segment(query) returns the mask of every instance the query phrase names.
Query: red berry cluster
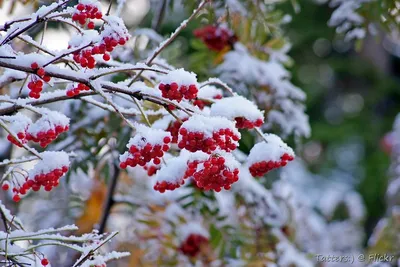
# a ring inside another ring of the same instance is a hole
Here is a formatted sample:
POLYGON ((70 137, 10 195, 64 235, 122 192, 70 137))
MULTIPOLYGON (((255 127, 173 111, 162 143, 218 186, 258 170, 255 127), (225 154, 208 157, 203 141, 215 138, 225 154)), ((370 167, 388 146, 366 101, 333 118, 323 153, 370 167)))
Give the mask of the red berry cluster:
POLYGON ((152 176, 157 173, 157 172, 160 168, 154 165, 150 165, 148 166, 146 165, 142 168, 147 171, 148 176, 152 176))
POLYGON ((70 97, 73 97, 77 95, 82 91, 89 91, 90 89, 90 87, 84 84, 80 83, 75 87, 70 89, 69 88, 66 92, 66 95, 70 97))
POLYGON ((92 19, 101 19, 103 15, 101 11, 95 6, 91 5, 87 5, 80 3, 79 4, 75 6, 75 7, 77 11, 73 14, 72 19, 73 21, 77 21, 82 25, 86 24, 87 20, 88 22, 87 27, 90 29, 94 29, 95 25, 93 21, 89 20, 92 19))
MULTIPOLYGON (((199 107, 199 109, 203 110, 205 106, 206 106, 208 102, 204 101, 205 100, 195 99, 197 100, 193 101, 193 105, 199 107)), ((217 95, 212 98, 214 99, 222 99, 222 95, 217 95)))
POLYGON ((29 82, 27 87, 30 89, 29 96, 36 99, 40 98, 40 93, 42 92, 43 88, 43 81, 44 81, 48 83, 51 79, 51 77, 47 75, 46 74, 45 70, 43 68, 39 68, 39 65, 35 62, 31 64, 32 71, 33 69, 35 72, 42 80, 38 79, 36 76, 31 78, 31 81, 29 82))
POLYGON ((19 147, 23 147, 22 146, 20 143, 24 144, 27 142, 26 138, 26 134, 23 132, 19 132, 17 135, 18 138, 20 142, 17 141, 13 136, 9 134, 7 137, 7 140, 11 142, 13 144, 19 147))
POLYGON ((210 50, 219 51, 223 50, 224 48, 228 46, 232 47, 235 42, 237 41, 237 37, 233 34, 227 29, 216 26, 209 25, 199 29, 194 30, 194 35, 202 40, 210 50))
POLYGON ((237 145, 233 142, 239 141, 240 137, 236 135, 232 130, 228 128, 213 132, 212 137, 205 138, 204 133, 200 132, 190 132, 185 128, 180 128, 179 133, 182 137, 181 141, 179 141, 178 146, 181 150, 184 148, 191 152, 202 151, 206 153, 210 153, 218 147, 228 152, 232 150, 236 149, 237 145))
POLYGON ((41 260, 42 267, 43 266, 47 266, 49 263, 48 259, 44 258, 41 260))
POLYGON ((225 164, 225 158, 221 156, 213 156, 206 160, 203 164, 203 169, 199 171, 196 171, 193 173, 193 177, 196 182, 197 187, 202 188, 206 190, 214 190, 219 193, 223 187, 226 191, 230 189, 232 184, 238 181, 239 177, 238 178, 239 170, 235 168, 232 172, 225 164))
POLYGON ((194 99, 197 97, 198 89, 196 85, 194 84, 189 85, 189 86, 185 85, 181 85, 179 86, 177 82, 173 82, 169 84, 160 83, 159 88, 161 90, 162 94, 163 97, 171 100, 175 100, 179 102, 184 98, 188 100, 194 99))
POLYGON ((54 126, 46 131, 41 131, 35 134, 29 133, 26 134, 26 139, 27 141, 31 141, 39 143, 41 147, 45 147, 58 137, 60 134, 69 130, 69 126, 68 125, 64 126, 60 125, 52 125, 54 126))
POLYGON ((172 191, 178 188, 185 183, 184 179, 181 180, 181 181, 177 183, 173 183, 166 181, 160 181, 162 182, 157 181, 157 183, 153 186, 154 190, 161 192, 159 193, 163 193, 167 190, 171 190, 172 191))
POLYGON ((169 144, 171 141, 170 137, 166 136, 163 140, 164 145, 157 144, 153 146, 152 144, 148 143, 142 147, 140 147, 133 145, 129 148, 129 154, 128 158, 120 163, 120 168, 124 169, 128 166, 134 167, 138 165, 140 166, 144 166, 153 159, 153 163, 157 165, 161 163, 161 159, 165 152, 169 150, 169 144))
POLYGON ((93 48, 84 49, 79 51, 75 51, 73 54, 73 58, 75 62, 81 65, 81 67, 86 68, 93 69, 96 63, 94 55, 103 55, 103 60, 108 61, 112 58, 108 52, 112 52, 116 46, 120 45, 124 45, 129 39, 129 37, 123 37, 115 38, 111 36, 106 36, 108 37, 104 37, 100 44, 93 46, 93 48))
POLYGON ((263 123, 263 119, 260 118, 253 122, 243 117, 239 117, 235 118, 236 123, 236 127, 239 129, 245 129, 243 128, 252 129, 256 127, 260 127, 263 123))
MULTIPOLYGON (((33 179, 25 178, 25 181, 20 188, 13 188, 13 192, 14 194, 13 199, 16 203, 20 201, 20 195, 25 195, 29 189, 31 189, 36 192, 43 186, 46 191, 51 191, 53 187, 59 186, 59 179, 69 170, 68 166, 62 166, 62 168, 55 169, 47 173, 43 173, 35 175, 33 179)), ((9 186, 7 189, 8 190, 9 186)))
POLYGON ((75 62, 81 65, 81 67, 86 68, 92 69, 95 67, 96 61, 94 57, 92 56, 94 55, 92 47, 88 49, 84 49, 77 51, 73 52, 73 58, 75 62))
POLYGON ((293 161, 294 157, 286 153, 281 156, 280 161, 275 161, 269 160, 271 161, 265 161, 257 162, 253 164, 249 167, 250 174, 254 177, 260 177, 262 176, 273 169, 286 166, 288 161, 293 161))
POLYGON ((90 265, 90 267, 106 267, 107 266, 106 263, 102 263, 104 264, 96 265, 90 265))
MULTIPOLYGON (((177 143, 178 141, 179 130, 182 124, 182 123, 178 121, 173 121, 168 127, 166 131, 170 132, 172 136, 172 143, 177 143)), ((187 118, 180 120, 183 122, 187 120, 187 118)))
POLYGON ((181 245, 179 249, 182 253, 186 255, 191 257, 195 257, 200 251, 201 250, 201 246, 206 245, 209 241, 207 238, 201 235, 197 234, 190 234, 186 239, 181 245))

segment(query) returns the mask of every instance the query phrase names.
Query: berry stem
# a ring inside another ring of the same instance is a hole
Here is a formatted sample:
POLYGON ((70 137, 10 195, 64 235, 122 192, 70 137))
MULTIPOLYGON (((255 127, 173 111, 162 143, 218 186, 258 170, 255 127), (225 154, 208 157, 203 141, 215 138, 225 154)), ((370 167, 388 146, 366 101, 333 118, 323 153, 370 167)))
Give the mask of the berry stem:
POLYGON ((267 143, 268 143, 267 139, 265 138, 264 134, 259 127, 256 127, 254 128, 257 134, 267 143))

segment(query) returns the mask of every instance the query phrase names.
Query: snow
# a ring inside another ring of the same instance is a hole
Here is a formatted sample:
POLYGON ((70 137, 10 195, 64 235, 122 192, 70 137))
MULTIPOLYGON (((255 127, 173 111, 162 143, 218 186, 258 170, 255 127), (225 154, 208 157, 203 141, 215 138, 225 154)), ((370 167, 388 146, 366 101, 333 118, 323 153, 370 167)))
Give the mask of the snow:
POLYGON ((207 238, 209 238, 209 234, 207 230, 198 222, 190 222, 186 224, 180 226, 179 238, 182 242, 185 241, 190 234, 196 234, 201 235, 207 238))
POLYGON ((20 113, 15 114, 17 115, 10 116, 6 116, 0 117, 4 120, 5 120, 10 123, 9 128, 16 134, 20 132, 26 133, 25 132, 27 129, 32 123, 31 119, 28 117, 20 113))
POLYGON ((35 175, 44 173, 45 174, 50 172, 56 169, 63 168, 61 167, 65 166, 69 167, 70 163, 69 156, 66 152, 62 151, 46 151, 39 154, 42 158, 34 167, 33 169, 29 171, 29 175, 32 179, 35 175))
MULTIPOLYGON (((186 128, 190 132, 200 132, 204 133, 204 138, 212 137, 213 132, 217 131, 221 129, 225 129, 227 128, 233 131, 234 134, 240 137, 241 136, 239 132, 235 127, 235 123, 223 117, 218 116, 208 117, 201 115, 196 114, 191 117, 186 121, 182 124, 181 128, 186 128)), ((182 137, 180 134, 178 142, 182 137)))
POLYGON ((220 116, 225 117, 231 120, 242 117, 248 120, 253 122, 259 119, 263 119, 263 114, 253 102, 241 96, 236 95, 232 97, 226 97, 218 101, 211 106, 211 110, 210 112, 211 116, 220 116))
POLYGON ((292 148, 291 148, 285 143, 282 140, 279 136, 272 134, 264 134, 265 140, 254 145, 249 154, 247 162, 250 166, 256 162, 265 161, 281 161, 281 156, 286 153, 290 155, 290 156, 294 156, 294 152, 292 148))
POLYGON ((44 108, 34 108, 39 112, 40 112, 42 116, 33 124, 29 125, 28 131, 31 135, 36 136, 40 132, 45 132, 49 130, 54 128, 59 125, 65 127, 65 126, 69 126, 69 123, 70 119, 63 114, 57 111, 52 111, 48 109, 44 108))
POLYGON ((156 182, 160 182, 164 181, 168 182, 172 184, 180 184, 183 179, 185 172, 187 169, 188 157, 186 156, 179 156, 170 159, 166 161, 166 165, 162 165, 161 169, 157 172, 156 177, 156 182))
POLYGON ((198 88, 197 80, 197 76, 195 73, 186 71, 183 69, 179 69, 171 71, 168 74, 160 78, 160 83, 166 84, 170 84, 174 82, 178 84, 179 86, 183 85, 187 86, 192 85, 196 85, 198 88))
POLYGON ((222 90, 217 88, 217 87, 210 85, 204 85, 206 86, 202 86, 199 90, 197 96, 202 99, 209 99, 211 100, 218 96, 223 96, 223 94, 222 90))
POLYGON ((365 20, 357 11, 363 4, 368 3, 375 0, 330 0, 330 6, 336 8, 332 14, 328 24, 331 27, 336 27, 336 32, 345 34, 345 40, 350 41, 356 39, 361 39, 365 38, 366 34, 365 24, 365 20))
POLYGON ((248 92, 249 86, 264 87, 268 89, 268 93, 264 92, 257 92, 259 105, 273 108, 267 113, 267 123, 263 126, 268 129, 272 129, 276 125, 280 127, 285 137, 291 134, 307 137, 310 135, 310 127, 308 121, 308 117, 305 113, 304 101, 306 97, 304 92, 290 82, 290 73, 279 61, 282 57, 282 55, 268 61, 263 61, 251 55, 247 49, 242 44, 236 43, 235 49, 225 54, 224 61, 215 69, 221 79, 227 83, 235 86, 236 91, 248 92))

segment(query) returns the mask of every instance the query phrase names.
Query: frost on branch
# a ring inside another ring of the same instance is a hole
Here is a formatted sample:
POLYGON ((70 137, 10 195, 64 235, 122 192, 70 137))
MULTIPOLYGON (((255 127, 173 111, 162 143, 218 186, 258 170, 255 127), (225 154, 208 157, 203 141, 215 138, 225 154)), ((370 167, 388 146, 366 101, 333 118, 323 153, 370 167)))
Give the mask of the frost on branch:
POLYGON ((247 162, 249 169, 253 177, 258 177, 262 176, 271 170, 277 168, 285 166, 288 162, 294 160, 294 152, 288 145, 283 142, 281 138, 273 134, 264 134, 264 140, 254 145, 249 154, 247 162))
POLYGON ((262 125, 264 116, 263 114, 254 103, 241 96, 235 96, 231 97, 227 97, 220 100, 211 106, 210 115, 215 116, 220 116, 228 118, 229 120, 236 121, 236 127, 240 129, 240 128, 244 128, 251 129, 255 127, 259 127, 262 125))
POLYGON ((290 81, 290 74, 275 57, 271 57, 270 61, 263 61, 251 55, 245 47, 240 44, 236 44, 235 49, 225 54, 224 61, 215 69, 220 75, 221 79, 231 85, 238 84, 237 88, 247 92, 248 86, 252 86, 265 88, 264 92, 257 92, 257 102, 259 106, 262 106, 269 110, 266 114, 266 123, 264 127, 270 129, 277 125, 281 129, 283 136, 287 136, 291 134, 307 137, 310 135, 310 127, 308 121, 308 117, 305 113, 305 108, 303 103, 305 100, 305 93, 299 88, 293 85, 290 81))
POLYGON ((330 6, 335 8, 328 23, 328 25, 332 27, 336 27, 337 33, 344 34, 347 41, 350 41, 356 39, 361 39, 365 38, 366 34, 366 21, 358 12, 362 5, 366 3, 372 2, 375 0, 330 0, 330 6))

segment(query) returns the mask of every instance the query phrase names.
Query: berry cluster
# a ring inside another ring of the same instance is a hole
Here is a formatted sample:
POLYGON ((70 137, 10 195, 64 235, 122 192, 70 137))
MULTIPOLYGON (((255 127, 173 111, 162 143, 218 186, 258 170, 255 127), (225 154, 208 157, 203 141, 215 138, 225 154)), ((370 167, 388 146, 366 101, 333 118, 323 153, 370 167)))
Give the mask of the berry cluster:
POLYGON ((148 176, 152 176, 157 173, 157 172, 160 168, 154 165, 150 165, 148 166, 146 165, 142 168, 147 171, 148 176))
POLYGON ((50 82, 51 78, 52 77, 48 76, 43 68, 39 68, 39 65, 35 62, 31 64, 32 71, 33 70, 34 70, 36 74, 40 79, 39 80, 36 76, 32 77, 30 82, 29 82, 27 87, 30 89, 29 96, 36 99, 40 98, 40 93, 42 92, 43 88, 43 81, 48 82, 46 83, 50 82))
POLYGON ((207 244, 209 241, 207 238, 202 235, 198 234, 190 234, 181 245, 179 249, 182 253, 186 255, 191 257, 195 257, 201 250, 202 246, 207 244))
POLYGON ((210 153, 218 147, 228 152, 237 148, 237 142, 241 137, 235 133, 229 128, 223 128, 213 132, 212 136, 208 137, 202 132, 198 131, 194 132, 190 131, 183 126, 179 131, 180 137, 178 145, 180 149, 184 148, 192 152, 198 151, 202 151, 206 153, 210 153))
POLYGON ((74 21, 78 21, 81 25, 85 25, 87 21, 88 22, 87 27, 90 29, 94 29, 95 25, 93 21, 89 20, 92 19, 100 19, 103 17, 102 12, 96 7, 98 6, 79 3, 79 4, 75 6, 76 10, 76 11, 72 16, 72 20, 74 21))
POLYGON ((238 117, 236 118, 235 119, 236 123, 236 127, 239 129, 245 129, 243 128, 252 129, 256 127, 260 127, 263 123, 263 119, 258 119, 255 121, 251 121, 243 117, 238 117))
MULTIPOLYGON (((81 67, 86 68, 92 69, 95 67, 96 61, 94 57, 92 56, 94 55, 92 47, 88 49, 81 49, 83 50, 73 52, 73 58, 75 62, 81 65, 81 67)), ((105 54, 105 49, 104 52, 105 54)))
POLYGON ((34 192, 39 191, 42 186, 47 191, 51 191, 53 187, 59 186, 59 179, 69 170, 68 166, 63 166, 60 168, 54 169, 47 173, 43 173, 37 174, 32 178, 25 177, 25 181, 20 188, 13 187, 13 191, 14 194, 13 199, 16 203, 20 201, 20 195, 25 195, 31 188, 34 192))
MULTIPOLYGON (((94 69, 96 62, 94 55, 102 55, 103 60, 108 61, 111 59, 111 55, 109 53, 113 51, 117 45, 124 45, 130 39, 127 35, 115 37, 112 34, 111 36, 107 36, 102 39, 99 43, 91 48, 84 49, 77 51, 73 52, 73 58, 75 62, 81 65, 81 67, 85 68, 94 69)), ((67 47, 71 49, 71 46, 67 47)))
POLYGON ((184 98, 188 100, 195 99, 199 90, 195 84, 185 85, 180 85, 175 82, 173 82, 169 84, 160 83, 159 86, 160 91, 161 89, 162 95, 163 97, 171 100, 175 100, 179 102, 184 98))
POLYGON ((232 184, 238 181, 239 170, 236 168, 231 171, 225 164, 225 158, 221 156, 212 156, 203 163, 203 168, 200 170, 195 170, 197 167, 195 163, 192 165, 190 172, 194 170, 193 177, 196 183, 197 187, 202 188, 206 190, 214 190, 219 193, 223 187, 226 191, 230 189, 232 184))
POLYGON ((135 136, 131 138, 127 145, 128 151, 120 156, 120 166, 123 170, 128 166, 134 167, 138 165, 144 167, 148 162, 152 161, 155 165, 159 165, 161 163, 161 159, 164 155, 164 152, 166 152, 170 149, 171 137, 170 133, 157 129, 150 128, 140 124, 136 124, 136 128, 137 132, 135 136))
POLYGON ((124 169, 128 166, 134 167, 138 165, 141 166, 145 166, 145 164, 149 162, 153 159, 153 164, 160 164, 163 156, 165 152, 169 150, 169 145, 168 145, 171 141, 171 137, 165 137, 163 141, 164 141, 164 145, 158 145, 160 144, 154 145, 147 143, 144 147, 139 147, 134 145, 130 146, 129 150, 129 154, 128 158, 120 163, 120 167, 124 169))
POLYGON ((79 84, 75 87, 73 87, 71 88, 66 90, 66 95, 70 97, 73 97, 77 95, 82 91, 89 91, 90 89, 90 87, 84 84, 80 83, 77 83, 79 84))
POLYGON ((162 182, 157 181, 157 183, 153 186, 154 190, 161 192, 159 193, 163 193, 167 190, 171 190, 172 191, 178 188, 186 182, 182 179, 179 183, 174 183, 166 181, 160 181, 162 182))
POLYGON ((26 136, 25 132, 19 132, 18 131, 17 136, 20 142, 17 141, 13 136, 9 134, 7 137, 7 140, 11 142, 13 144, 19 147, 22 147, 21 143, 24 144, 27 142, 26 136))
POLYGON ((289 161, 293 161, 294 157, 286 153, 281 156, 279 161, 272 161, 274 160, 256 162, 249 167, 250 174, 254 177, 260 177, 264 175, 273 169, 286 166, 288 162, 289 161))
POLYGON ((51 127, 47 130, 37 132, 33 133, 29 133, 29 129, 28 128, 28 133, 26 135, 26 140, 28 141, 32 141, 38 143, 39 143, 40 146, 44 148, 45 147, 58 137, 60 134, 69 130, 69 126, 67 125, 51 125, 51 127))
POLYGON ((233 44, 237 41, 237 37, 228 29, 216 26, 210 25, 209 25, 199 29, 194 30, 194 35, 202 40, 210 50, 219 51, 223 50, 226 47, 233 47, 233 44))
MULTIPOLYGON (((176 120, 169 124, 167 131, 171 133, 172 139, 172 143, 177 143, 178 141, 179 130, 182 124, 182 123, 176 120)), ((180 120, 183 122, 187 120, 187 118, 180 120)))

